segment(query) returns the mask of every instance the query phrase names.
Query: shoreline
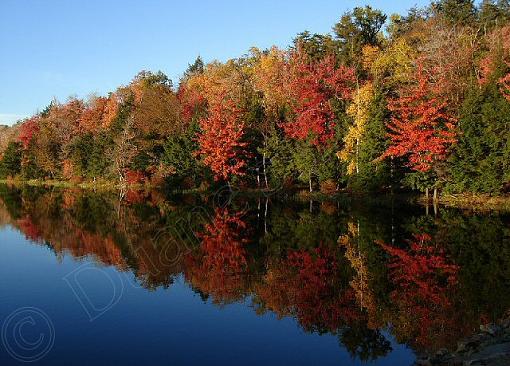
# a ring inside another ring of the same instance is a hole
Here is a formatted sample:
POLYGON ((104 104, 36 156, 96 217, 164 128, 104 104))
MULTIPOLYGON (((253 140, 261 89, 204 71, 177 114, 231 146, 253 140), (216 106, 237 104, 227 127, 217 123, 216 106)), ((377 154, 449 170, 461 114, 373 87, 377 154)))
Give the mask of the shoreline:
POLYGON ((501 320, 495 323, 480 325, 479 331, 472 335, 458 342, 455 350, 450 351, 445 349, 439 350, 436 354, 428 355, 418 355, 415 366, 430 366, 435 365, 439 366, 470 365, 504 366, 510 364, 510 311, 508 311, 505 317, 501 320))
MULTIPOLYGON (((236 188, 232 190, 237 194, 260 196, 272 196, 283 195, 287 198, 291 198, 299 200, 307 200, 324 201, 345 199, 352 200, 381 200, 385 201, 389 199, 405 200, 409 202, 431 207, 438 206, 455 208, 464 210, 479 211, 510 211, 510 195, 497 195, 465 193, 461 194, 440 194, 436 203, 430 197, 428 201, 423 193, 403 192, 394 193, 386 192, 378 194, 370 193, 361 193, 344 190, 328 193, 317 191, 311 192, 297 188, 284 190, 280 189, 236 188)), ((33 187, 94 190, 105 191, 115 191, 123 189, 148 190, 161 188, 148 183, 120 184, 112 181, 76 182, 57 180, 13 180, 1 179, 0 184, 18 187, 26 186, 33 187)), ((208 192, 208 189, 193 188, 191 189, 179 189, 171 190, 175 194, 195 194, 208 192)))

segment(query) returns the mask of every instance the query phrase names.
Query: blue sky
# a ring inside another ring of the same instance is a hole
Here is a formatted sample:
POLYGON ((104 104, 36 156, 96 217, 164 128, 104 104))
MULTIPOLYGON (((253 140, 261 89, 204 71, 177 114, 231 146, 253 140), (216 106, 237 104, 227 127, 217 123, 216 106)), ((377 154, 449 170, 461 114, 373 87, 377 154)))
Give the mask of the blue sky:
POLYGON ((264 0, 254 1, 214 0, 176 1, 166 0, 0 0, 0 123, 9 123, 42 109, 55 97, 62 101, 73 95, 83 97, 93 93, 104 94, 129 81, 140 70, 161 70, 176 81, 189 64, 200 54, 205 61, 224 60, 244 54, 253 46, 265 49, 273 44, 282 47, 289 45, 296 34, 304 30, 321 33, 329 32, 332 26, 346 10, 367 4, 389 13, 402 13, 413 6, 428 4, 428 0, 401 1, 305 0, 264 0))

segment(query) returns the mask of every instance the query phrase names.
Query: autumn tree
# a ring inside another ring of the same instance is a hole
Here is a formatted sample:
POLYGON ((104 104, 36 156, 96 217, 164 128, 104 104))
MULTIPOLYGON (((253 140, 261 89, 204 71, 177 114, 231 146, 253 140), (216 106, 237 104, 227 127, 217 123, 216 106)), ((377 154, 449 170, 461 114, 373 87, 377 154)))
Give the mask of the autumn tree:
POLYGON ((353 118, 354 124, 350 127, 344 139, 344 149, 338 154, 339 158, 348 163, 347 170, 347 174, 359 174, 359 154, 360 144, 366 129, 370 116, 370 106, 374 97, 374 89, 372 83, 367 83, 358 89, 355 93, 353 99, 353 103, 348 107, 347 112, 348 115, 353 118))
POLYGON ((335 100, 344 101, 351 97, 353 84, 355 80, 353 69, 345 66, 336 67, 334 57, 329 57, 317 62, 310 62, 306 55, 299 51, 292 55, 289 65, 289 83, 287 87, 293 94, 292 111, 294 116, 281 125, 289 137, 300 140, 311 139, 311 143, 316 146, 328 143, 333 138, 336 124, 332 104, 335 100))
POLYGON ((119 182, 122 186, 126 184, 126 177, 129 172, 129 168, 133 159, 137 155, 138 149, 134 141, 136 136, 133 127, 133 118, 128 117, 123 126, 119 134, 114 139, 114 145, 109 154, 113 164, 111 167, 119 182))
POLYGON ((226 97, 216 104, 210 105, 209 109, 208 116, 200 121, 200 126, 201 132, 198 138, 199 149, 198 154, 202 159, 204 164, 210 167, 214 175, 215 180, 223 180, 228 182, 234 176, 243 175, 246 162, 243 155, 246 143, 242 141, 245 132, 244 129, 243 121, 239 119, 241 112, 234 102, 226 97))
POLYGON ((364 69, 376 85, 385 90, 393 90, 409 83, 414 73, 414 62, 417 56, 417 52, 413 48, 405 39, 399 38, 383 49, 371 46, 365 46, 362 51, 363 55, 363 67, 364 69))
MULTIPOLYGON (((423 173, 431 172, 438 167, 438 163, 445 160, 448 155, 449 147, 456 142, 456 120, 445 111, 447 101, 442 101, 432 94, 430 82, 419 67, 416 84, 399 97, 389 103, 389 109, 392 113, 391 122, 386 125, 389 130, 390 145, 382 157, 405 157, 408 165, 412 170, 423 173)), ((438 186, 434 186, 435 191, 438 186)))
POLYGON ((290 92, 286 86, 288 81, 288 53, 273 46, 272 48, 263 52, 257 49, 251 49, 253 64, 251 71, 251 77, 255 93, 261 94, 261 103, 264 114, 255 128, 262 136, 262 146, 258 147, 258 151, 262 156, 262 170, 266 189, 269 185, 268 169, 268 159, 270 159, 273 167, 275 162, 274 153, 278 154, 278 150, 284 143, 281 137, 280 129, 278 125, 289 111, 290 103, 290 92))
POLYGON ((465 27, 462 28, 450 25, 439 19, 433 19, 422 23, 422 27, 417 35, 423 38, 420 47, 420 62, 424 72, 432 82, 435 88, 435 95, 448 101, 447 110, 456 115, 466 94, 472 86, 472 81, 475 77, 475 61, 480 48, 478 30, 465 27))
POLYGON ((152 139, 156 139, 176 132, 181 128, 180 121, 180 110, 176 94, 173 90, 171 80, 161 72, 153 73, 145 71, 138 74, 129 85, 134 95, 135 108, 133 109, 134 127, 142 132, 146 134, 152 134, 152 139))
POLYGON ((33 140, 34 136, 36 135, 39 130, 39 117, 32 117, 21 124, 19 131, 18 140, 22 145, 25 150, 29 148, 30 144, 33 140))
POLYGON ((387 148, 385 121, 388 117, 387 103, 381 91, 377 90, 372 82, 367 82, 354 93, 353 102, 346 111, 352 120, 343 139, 344 143, 341 150, 337 152, 337 157, 347 165, 348 184, 351 189, 358 191, 370 191, 380 189, 390 183, 390 174, 388 164, 377 159, 387 148))
POLYGON ((35 116, 22 123, 19 129, 19 133, 17 139, 21 144, 23 151, 21 164, 22 170, 22 174, 25 179, 32 179, 38 177, 41 168, 37 166, 34 154, 34 142, 35 138, 39 133, 41 128, 40 124, 40 120, 38 116, 35 116))
POLYGON ((251 88, 249 84, 249 79, 246 75, 244 60, 231 60, 224 64, 216 62, 207 65, 202 73, 195 73, 186 80, 184 85, 187 95, 193 95, 195 101, 205 104, 207 112, 198 114, 200 131, 197 138, 199 149, 195 155, 200 157, 205 166, 209 167, 213 173, 215 179, 230 182, 232 177, 245 175, 248 164, 247 143, 244 138, 249 122, 248 105, 251 88))
POLYGON ((95 132, 102 127, 103 121, 105 117, 106 108, 108 103, 108 98, 92 96, 86 104, 84 109, 80 116, 78 121, 79 125, 78 127, 80 132, 95 132))

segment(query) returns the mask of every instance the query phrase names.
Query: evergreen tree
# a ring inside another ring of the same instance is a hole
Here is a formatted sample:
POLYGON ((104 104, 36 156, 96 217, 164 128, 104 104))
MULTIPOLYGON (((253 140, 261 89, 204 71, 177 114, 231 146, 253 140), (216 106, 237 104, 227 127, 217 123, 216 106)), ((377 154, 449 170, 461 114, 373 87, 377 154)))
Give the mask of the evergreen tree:
POLYGON ((378 159, 388 147, 388 142, 386 136, 387 131, 385 125, 389 117, 389 112, 386 107, 387 103, 384 97, 381 93, 377 93, 369 108, 369 116, 363 137, 360 141, 358 162, 359 166, 359 170, 357 174, 352 174, 349 178, 349 186, 353 189, 359 191, 374 191, 390 185, 393 183, 391 175, 391 161, 380 161, 378 159))
POLYGON ((14 177, 20 173, 21 171, 22 147, 21 143, 12 141, 10 141, 0 161, 0 178, 14 177))
POLYGON ((510 104, 501 94, 496 83, 492 82, 481 90, 475 87, 466 99, 462 108, 459 124, 460 131, 459 140, 449 161, 448 169, 451 176, 448 186, 449 190, 455 192, 464 192, 469 191, 474 192, 497 193, 510 181, 510 104))
POLYGON ((483 0, 480 5, 478 15, 478 19, 482 26, 490 28, 501 25, 510 20, 510 0, 500 0, 496 1, 492 0, 483 0))
POLYGON ((164 150, 161 158, 161 162, 170 168, 173 179, 178 181, 188 177, 193 177, 197 178, 201 171, 200 167, 193 154, 198 150, 198 146, 193 136, 195 135, 198 126, 190 128, 186 133, 180 135, 170 136, 164 145, 164 150))
POLYGON ((354 8, 352 12, 349 12, 343 15, 338 23, 334 25, 333 30, 339 45, 339 52, 341 61, 356 65, 359 61, 359 56, 364 45, 370 45, 374 46, 380 44, 379 33, 387 18, 387 16, 380 11, 374 9, 369 6, 354 8))
POLYGON ((295 162, 293 158, 293 154, 295 150, 295 145, 293 141, 284 138, 282 132, 277 129, 271 130, 271 132, 267 141, 267 144, 263 152, 265 152, 269 161, 268 172, 272 188, 279 187, 283 185, 287 181, 291 181, 294 179, 296 170, 295 162))
POLYGON ((445 19, 453 24, 468 25, 476 20, 476 13, 477 11, 473 0, 440 0, 432 4, 433 11, 439 14, 445 18, 445 19))

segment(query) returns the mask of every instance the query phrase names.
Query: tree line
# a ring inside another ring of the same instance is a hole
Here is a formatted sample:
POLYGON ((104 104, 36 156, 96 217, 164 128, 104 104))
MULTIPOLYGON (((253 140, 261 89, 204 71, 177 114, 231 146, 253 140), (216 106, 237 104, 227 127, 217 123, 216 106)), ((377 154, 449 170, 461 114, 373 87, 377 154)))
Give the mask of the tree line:
POLYGON ((162 72, 142 71, 128 84, 104 96, 92 96, 86 99, 71 98, 64 103, 53 100, 43 111, 0 131, 0 178, 45 179, 79 181, 114 180, 124 184, 148 182, 157 185, 166 183, 184 188, 205 187, 221 182, 249 188, 304 187, 329 193, 344 189, 355 191, 379 191, 403 188, 425 191, 438 189, 454 193, 468 192, 498 194, 510 190, 510 2, 506 0, 484 0, 478 6, 469 0, 439 0, 424 8, 414 8, 404 15, 387 15, 369 6, 355 8, 343 15, 328 34, 299 33, 288 48, 252 49, 245 55, 223 62, 204 63, 199 56, 189 67, 176 85, 162 72))

